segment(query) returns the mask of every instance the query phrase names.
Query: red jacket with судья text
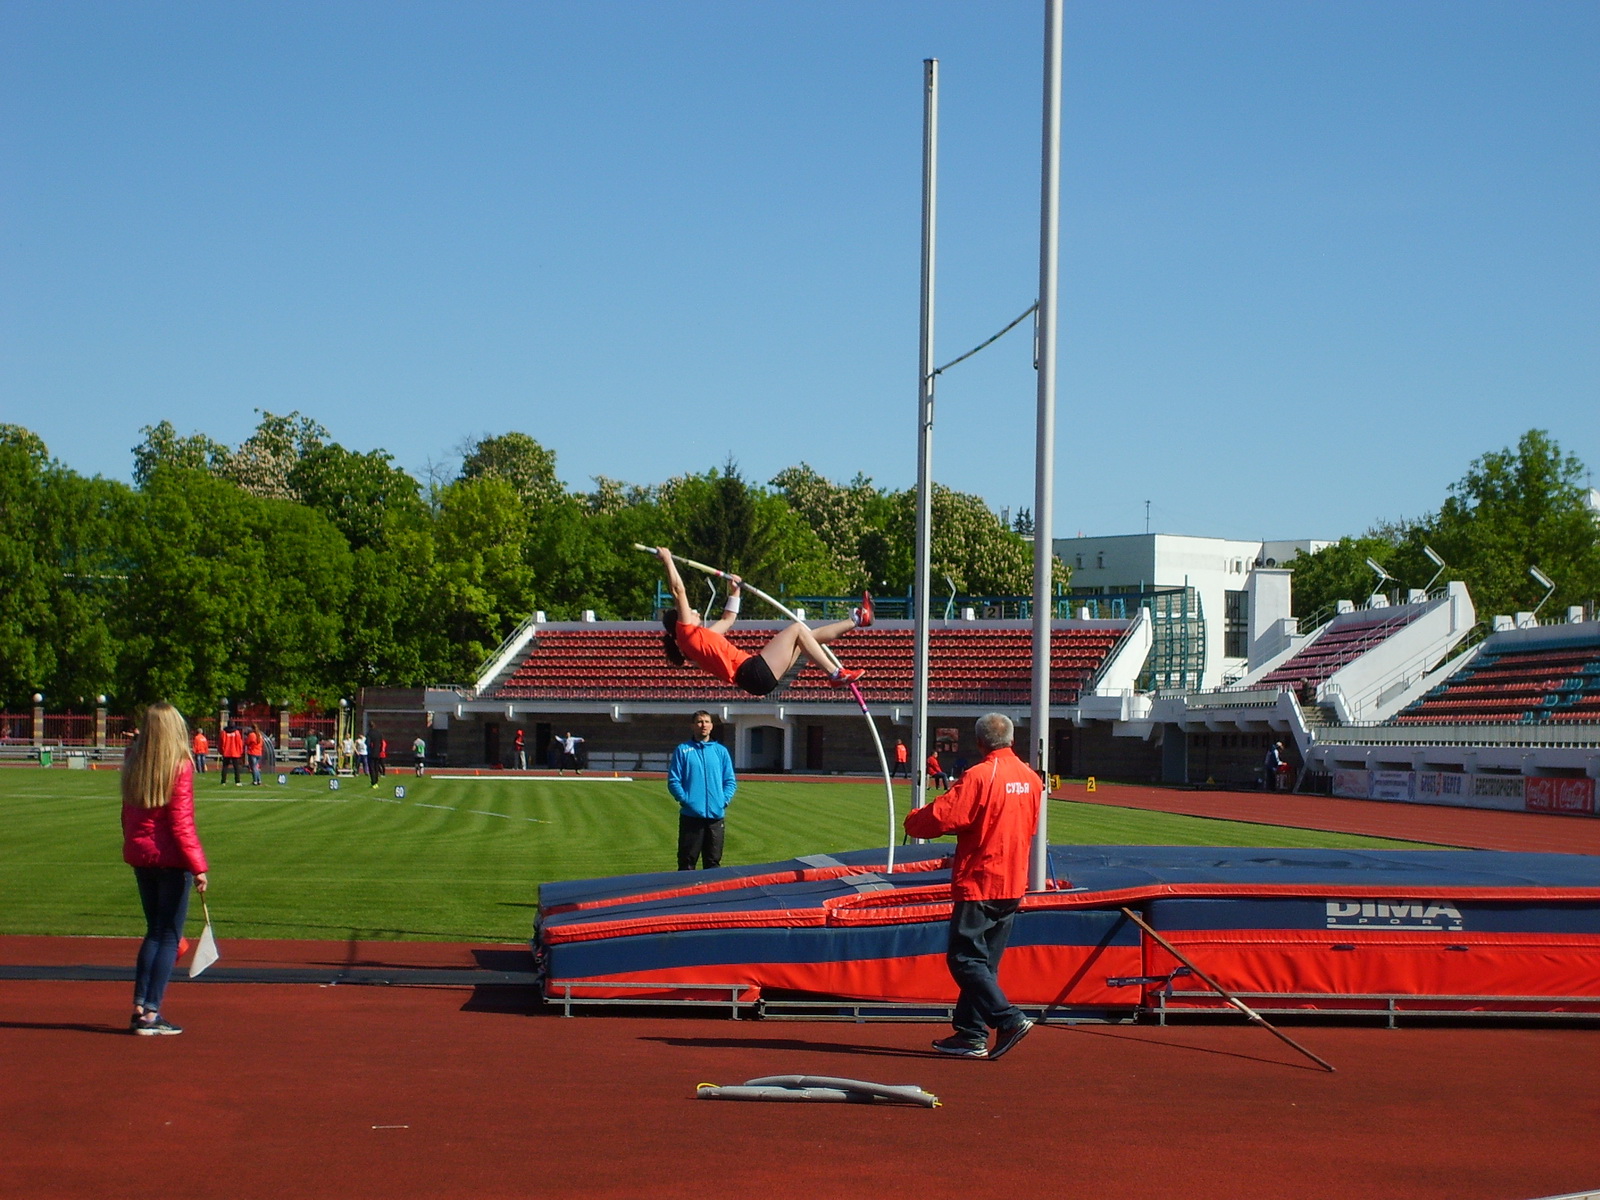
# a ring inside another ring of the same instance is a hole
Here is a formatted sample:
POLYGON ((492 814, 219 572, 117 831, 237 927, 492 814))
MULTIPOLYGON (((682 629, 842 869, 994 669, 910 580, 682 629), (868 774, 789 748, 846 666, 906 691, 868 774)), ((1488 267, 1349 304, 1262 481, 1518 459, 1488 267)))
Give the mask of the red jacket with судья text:
POLYGON ((953 833, 958 837, 952 869, 952 897, 956 900, 1008 900, 1021 898, 1027 891, 1030 845, 1036 829, 1042 789, 1039 776, 1016 756, 1010 746, 992 750, 981 762, 966 772, 958 783, 932 803, 907 814, 903 828, 912 837, 933 838, 953 833))

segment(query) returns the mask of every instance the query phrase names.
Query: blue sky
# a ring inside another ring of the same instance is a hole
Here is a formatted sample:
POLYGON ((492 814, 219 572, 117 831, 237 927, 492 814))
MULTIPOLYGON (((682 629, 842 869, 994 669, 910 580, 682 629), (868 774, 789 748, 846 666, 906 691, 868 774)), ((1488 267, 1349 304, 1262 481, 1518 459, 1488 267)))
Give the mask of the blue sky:
MULTIPOLYGON (((140 427, 161 420, 237 443, 259 409, 312 414, 351 449, 384 448, 419 475, 472 436, 523 429, 557 451, 561 477, 581 488, 597 473, 645 483, 735 460, 756 480, 802 459, 837 480, 863 472, 888 487, 914 482, 922 58, 940 58, 943 101, 937 360, 956 357, 1024 310, 1036 293, 1042 4, 1006 2, 396 2, 150 3, 7 0, 0 7, 0 419, 30 426, 74 469, 127 478, 140 427)), ((1600 3, 1448 0, 1322 3, 1075 0, 1067 14, 1057 535, 1140 532, 1148 499, 1155 530, 1234 537, 1336 536, 1435 507, 1472 458, 1539 426, 1600 471, 1600 3)), ((1034 384, 1025 327, 940 381, 935 477, 1001 507, 1032 504, 1034 384)))

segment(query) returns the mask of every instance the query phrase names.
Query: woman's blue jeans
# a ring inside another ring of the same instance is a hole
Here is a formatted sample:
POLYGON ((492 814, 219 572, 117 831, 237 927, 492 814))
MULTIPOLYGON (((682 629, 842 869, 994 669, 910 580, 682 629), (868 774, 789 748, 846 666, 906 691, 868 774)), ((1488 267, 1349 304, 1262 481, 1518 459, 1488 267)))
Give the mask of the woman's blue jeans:
POLYGON ((175 963, 186 917, 191 874, 183 869, 152 867, 135 867, 134 871, 148 928, 137 957, 133 1004, 150 1012, 158 1012, 175 963))

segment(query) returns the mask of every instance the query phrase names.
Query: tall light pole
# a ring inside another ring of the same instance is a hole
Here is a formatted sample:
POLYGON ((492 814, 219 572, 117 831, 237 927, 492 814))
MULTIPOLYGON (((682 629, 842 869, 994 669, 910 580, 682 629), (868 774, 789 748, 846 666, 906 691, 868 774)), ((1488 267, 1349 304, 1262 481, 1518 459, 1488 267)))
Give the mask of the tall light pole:
POLYGON ((924 60, 924 109, 921 298, 919 362, 917 508, 915 533, 914 612, 914 672, 912 708, 913 805, 918 808, 926 804, 927 718, 929 684, 932 491, 931 464, 933 439, 935 377, 933 339, 937 192, 938 60, 924 60))
MULTIPOLYGON (((1038 328, 1036 481, 1034 523, 1033 692, 1030 730, 1033 742, 1033 764, 1047 785, 1050 771, 1049 752, 1051 666, 1053 488, 1054 432, 1056 388, 1057 317, 1063 0, 1046 0, 1042 139, 1040 265, 1038 328)), ((1048 840, 1047 801, 1042 802, 1030 860, 1029 890, 1044 890, 1047 876, 1048 840)))

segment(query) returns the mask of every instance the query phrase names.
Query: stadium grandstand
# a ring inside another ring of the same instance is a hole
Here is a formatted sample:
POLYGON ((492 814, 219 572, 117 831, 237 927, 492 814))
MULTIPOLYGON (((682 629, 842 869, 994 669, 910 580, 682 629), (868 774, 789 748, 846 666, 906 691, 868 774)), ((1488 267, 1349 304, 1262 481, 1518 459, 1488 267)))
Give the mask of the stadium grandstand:
MULTIPOLYGON (((1089 586, 1060 594, 1052 630, 1052 767, 1058 774, 1193 786, 1264 788, 1268 750, 1279 744, 1294 788, 1379 799, 1592 812, 1600 769, 1600 622, 1579 608, 1543 625, 1529 612, 1480 620, 1464 583, 1345 599, 1303 632, 1291 612, 1292 572, 1267 562, 1276 546, 1152 535, 1119 544, 1151 551, 1158 580, 1161 555, 1182 565, 1183 579, 1089 586)), ((770 696, 755 698, 667 661, 652 622, 551 622, 536 612, 501 646, 470 686, 363 693, 362 720, 405 745, 425 726, 434 762, 491 769, 512 766, 515 732, 522 730, 529 768, 543 767, 554 738, 570 732, 584 739, 591 769, 620 772, 661 769, 694 709, 712 711, 741 771, 848 774, 874 771, 873 744, 850 697, 803 664, 770 696)), ((932 630, 927 738, 957 770, 966 752, 962 731, 985 710, 1007 712, 1028 742, 1033 642, 1026 597, 950 597, 932 630)), ((911 741, 913 628, 908 620, 885 620, 838 643, 841 658, 867 672, 861 687, 885 741, 911 741)), ((746 621, 731 635, 736 644, 755 651, 779 624, 746 621)), ((816 613, 847 603, 845 597, 806 599, 816 613)))

